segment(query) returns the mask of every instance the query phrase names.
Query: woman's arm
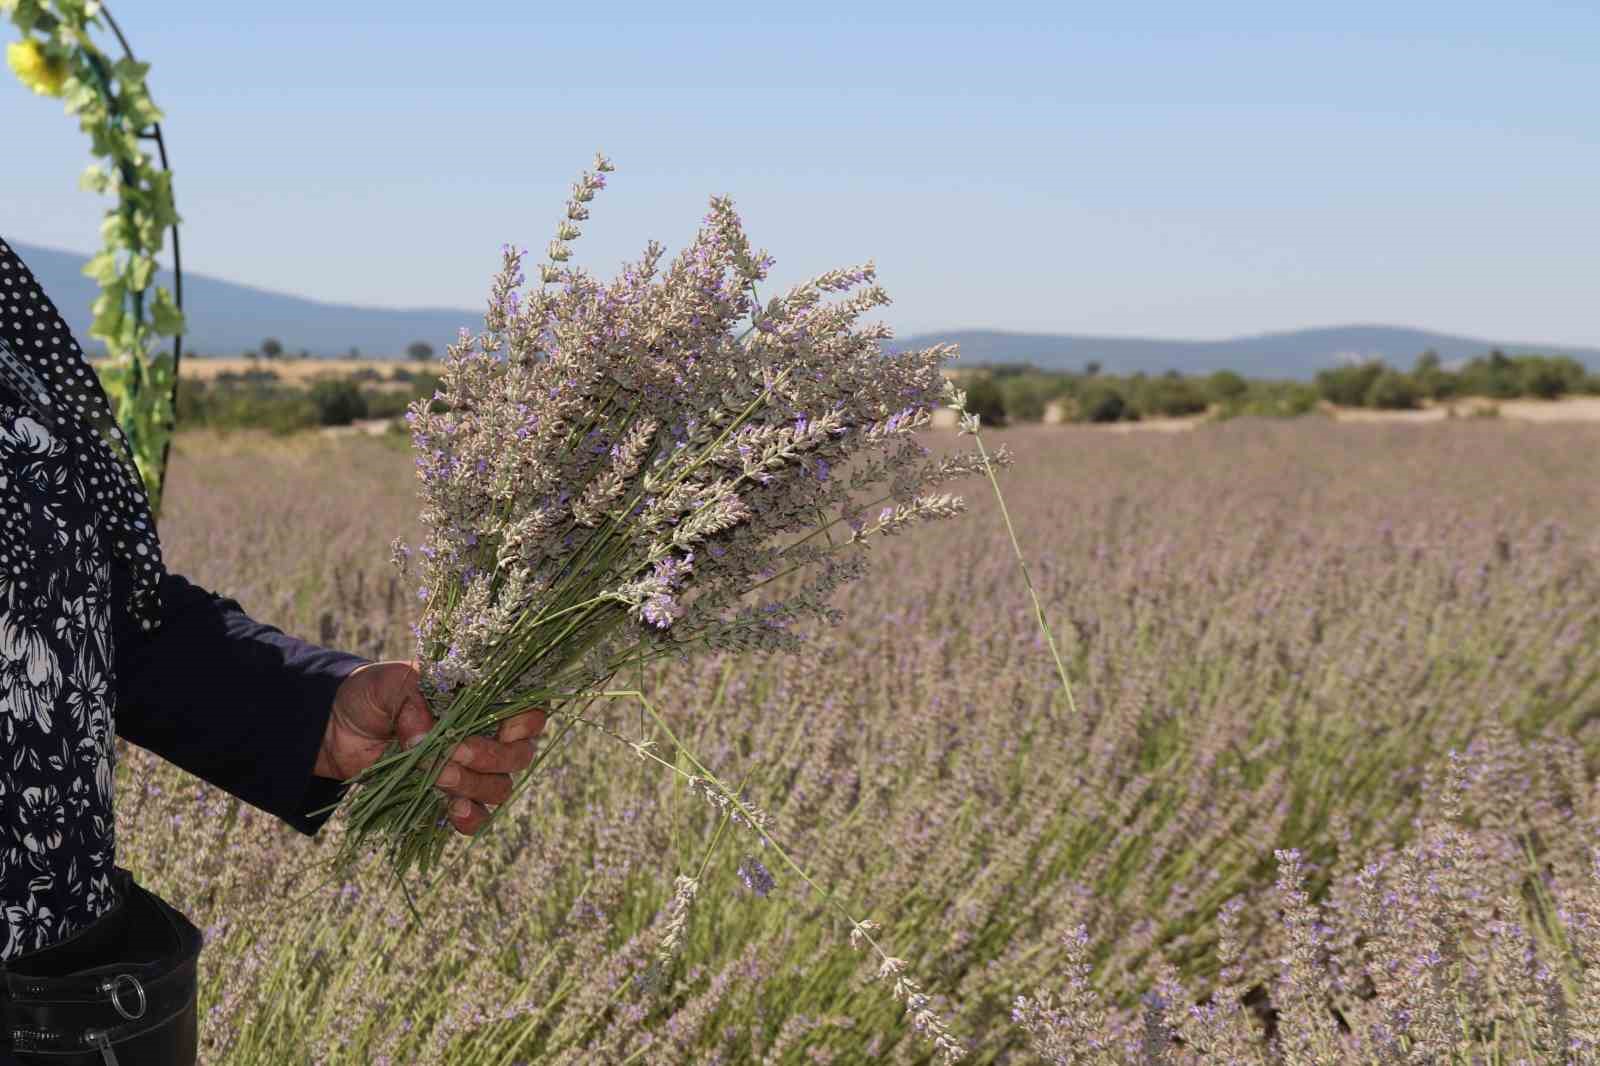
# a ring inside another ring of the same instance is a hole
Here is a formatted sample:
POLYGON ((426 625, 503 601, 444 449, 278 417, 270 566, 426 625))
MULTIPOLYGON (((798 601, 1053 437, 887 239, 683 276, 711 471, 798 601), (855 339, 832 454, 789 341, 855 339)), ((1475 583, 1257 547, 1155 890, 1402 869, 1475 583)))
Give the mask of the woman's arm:
POLYGON ((354 669, 373 660, 317 646, 247 617, 239 604, 168 572, 161 582, 162 624, 153 633, 142 630, 127 614, 128 572, 113 559, 113 613, 117 687, 117 734, 313 836, 332 813, 307 814, 342 798, 344 783, 312 775, 339 685, 354 669))

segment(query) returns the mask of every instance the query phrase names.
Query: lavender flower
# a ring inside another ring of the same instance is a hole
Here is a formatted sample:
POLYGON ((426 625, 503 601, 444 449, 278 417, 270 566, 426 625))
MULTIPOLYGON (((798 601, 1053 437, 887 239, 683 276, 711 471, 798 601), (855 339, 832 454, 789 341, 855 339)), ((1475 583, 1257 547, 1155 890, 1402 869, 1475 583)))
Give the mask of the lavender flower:
POLYGON ((766 897, 775 885, 775 880, 760 860, 752 856, 746 856, 740 864, 736 872, 747 889, 762 897, 766 897))

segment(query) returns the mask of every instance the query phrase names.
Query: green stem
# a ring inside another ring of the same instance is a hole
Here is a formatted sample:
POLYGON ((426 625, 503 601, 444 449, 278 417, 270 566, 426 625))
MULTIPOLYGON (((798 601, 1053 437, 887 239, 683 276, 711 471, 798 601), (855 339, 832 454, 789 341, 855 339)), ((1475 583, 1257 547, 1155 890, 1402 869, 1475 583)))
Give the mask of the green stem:
POLYGON ((975 431, 973 435, 983 460, 985 469, 996 496, 1026 586, 1032 600, 1038 622, 1047 640, 1073 715, 1077 718, 1077 711, 1069 680, 1032 582, 999 486, 987 453, 983 446, 981 434, 975 431))
MULTIPOLYGON (((839 903, 833 893, 816 884, 769 833, 761 827, 747 807, 710 771, 684 746, 644 694, 634 690, 605 690, 597 694, 609 698, 634 698, 640 701, 677 750, 683 754, 698 772, 698 776, 713 786, 736 808, 746 821, 775 851, 789 868, 841 915, 864 940, 886 961, 890 958, 864 928, 839 903)), ((683 777, 693 780, 696 775, 691 775, 647 752, 640 751, 642 755, 652 759, 683 777)))

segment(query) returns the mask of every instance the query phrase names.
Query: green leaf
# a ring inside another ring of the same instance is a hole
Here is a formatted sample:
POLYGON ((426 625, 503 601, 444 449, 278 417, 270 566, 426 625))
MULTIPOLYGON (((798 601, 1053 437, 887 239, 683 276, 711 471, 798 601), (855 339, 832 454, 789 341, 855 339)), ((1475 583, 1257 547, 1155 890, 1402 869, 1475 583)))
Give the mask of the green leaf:
POLYGON ((109 308, 122 306, 124 292, 123 283, 119 275, 109 283, 103 285, 101 293, 97 295, 91 306, 91 311, 96 314, 100 314, 109 308))
POLYGON ((155 260, 147 255, 135 255, 130 261, 126 275, 127 287, 130 292, 143 292, 149 285, 156 266, 155 260))
POLYGON ((100 229, 100 233, 108 248, 126 247, 127 232, 126 221, 119 210, 110 210, 107 214, 100 229))
POLYGON ((89 260, 82 269, 81 273, 94 279, 103 286, 110 284, 118 278, 119 272, 114 253, 108 250, 101 252, 89 260))
POLYGON ((92 84, 78 80, 73 87, 63 86, 63 95, 68 113, 87 115, 87 110, 95 105, 99 98, 99 94, 92 84))
POLYGON ((151 101, 141 85, 136 91, 126 91, 120 102, 122 112, 127 120, 131 122, 136 130, 141 130, 152 123, 160 120, 164 115, 151 101))
POLYGON ((95 302, 92 309, 96 316, 90 327, 90 335, 106 341, 110 345, 118 334, 124 314, 123 305, 124 292, 122 282, 118 281, 104 287, 102 294, 95 302))
POLYGON ((117 342, 122 351, 135 352, 139 351, 138 340, 138 334, 141 324, 135 316, 124 313, 119 320, 117 342))
MULTIPOLYGON (((170 352, 165 352, 144 361, 147 383, 154 391, 154 402, 158 408, 164 403, 170 406, 169 392, 172 381, 172 358, 170 352)), ((158 409, 155 413, 159 421, 163 415, 158 409)))
POLYGON ((150 68, 151 64, 137 62, 127 57, 123 57, 113 64, 112 71, 125 90, 134 83, 142 83, 150 68))
POLYGON ((181 220, 176 212, 171 187, 172 172, 163 170, 155 173, 151 181, 151 209, 158 222, 163 228, 177 225, 181 220))
POLYGON ((154 333, 163 336, 173 336, 181 334, 186 331, 186 320, 182 312, 177 309, 168 290, 158 286, 151 310, 154 333))
POLYGON ((150 213, 141 209, 134 212, 134 221, 141 245, 147 248, 159 247, 161 227, 150 213))
MULTIPOLYGON (((25 35, 31 32, 37 21, 44 17, 38 6, 36 0, 7 0, 14 21, 21 32, 25 35)), ((46 30, 50 27, 41 27, 46 30)))
POLYGON ((111 183, 111 176, 97 164, 90 164, 83 172, 79 180, 79 190, 104 194, 108 189, 111 183))
POLYGON ((111 401, 113 410, 117 409, 118 399, 125 388, 126 367, 121 364, 114 362, 108 361, 97 364, 95 368, 104 390, 111 401))

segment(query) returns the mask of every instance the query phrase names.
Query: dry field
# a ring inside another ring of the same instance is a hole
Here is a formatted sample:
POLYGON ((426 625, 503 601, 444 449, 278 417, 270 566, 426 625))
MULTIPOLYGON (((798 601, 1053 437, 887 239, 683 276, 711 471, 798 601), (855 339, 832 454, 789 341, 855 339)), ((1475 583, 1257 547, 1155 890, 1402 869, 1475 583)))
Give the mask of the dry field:
POLYGON ((387 380, 393 369, 402 367, 413 372, 425 371, 439 372, 440 365, 436 360, 424 363, 387 359, 305 359, 287 358, 254 360, 242 358, 199 358, 184 356, 179 359, 179 378, 210 382, 223 373, 242 374, 251 371, 269 370, 277 374, 282 383, 304 387, 321 378, 343 378, 362 370, 376 370, 383 379, 371 383, 373 387, 401 389, 409 387, 406 383, 387 380))
MULTIPOLYGON (((641 682, 688 745, 773 815, 775 836, 856 915, 872 917, 978 1064, 1455 1061, 1555 1063, 1600 1010, 1581 964, 1598 962, 1588 849, 1600 835, 1600 495, 1592 490, 1600 426, 1464 419, 1428 426, 1238 419, 1175 436, 1040 425, 984 434, 1015 449, 1018 466, 1001 476, 1009 511, 1073 689, 1064 693, 988 484, 962 483, 970 514, 876 547, 872 574, 836 597, 848 620, 791 658, 725 657, 647 667, 641 682), (1205 1025, 1244 1033, 1238 1056, 1202 1054, 1205 1025), (1448 789, 1451 751, 1462 752, 1459 798, 1448 789)), ((424 903, 425 927, 407 932, 404 904, 373 867, 346 885, 319 878, 343 823, 309 840, 123 743, 118 770, 118 859, 191 914, 209 936, 201 961, 202 1061, 248 1066, 451 1064, 782 1066, 933 1063, 931 1050, 819 899, 741 830, 717 837, 718 813, 604 735, 553 746, 552 767, 424 903), (644 981, 677 873, 696 870, 715 838, 680 959, 659 985, 644 981), (757 897, 735 873, 745 855, 763 856, 778 887, 757 897)), ((161 536, 169 566, 286 631, 377 658, 409 658, 416 591, 392 579, 389 541, 417 538, 413 462, 403 440, 183 432, 175 445, 161 536)), ((634 734, 638 710, 618 704, 603 720, 634 734)), ((956 445, 953 433, 928 433, 934 450, 956 445)))
POLYGON ((1359 408, 1340 408, 1325 404, 1325 408, 1339 421, 1360 422, 1433 422, 1497 411, 1500 418, 1525 422, 1600 422, 1600 396, 1568 396, 1553 400, 1522 399, 1498 400, 1476 397, 1444 402, 1426 402, 1420 411, 1382 411, 1359 408))

